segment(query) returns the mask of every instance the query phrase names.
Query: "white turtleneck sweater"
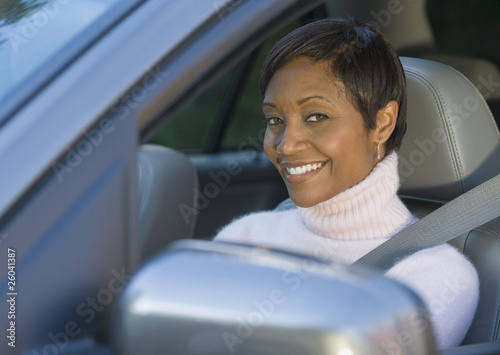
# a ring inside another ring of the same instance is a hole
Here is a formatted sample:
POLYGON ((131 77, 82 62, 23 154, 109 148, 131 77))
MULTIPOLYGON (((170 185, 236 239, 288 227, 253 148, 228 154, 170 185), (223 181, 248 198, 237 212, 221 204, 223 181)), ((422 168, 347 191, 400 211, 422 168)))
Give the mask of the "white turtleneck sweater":
MULTIPOLYGON (((328 200, 309 208, 296 208, 284 211, 270 211, 254 213, 235 220, 220 231, 214 240, 242 243, 281 249, 350 264, 357 260, 417 220, 396 195, 399 184, 399 178, 397 168, 397 154, 393 152, 380 161, 363 181, 328 200)), ((442 349, 458 345, 463 339, 472 321, 478 301, 479 291, 478 277, 475 269, 465 256, 447 243, 436 247, 422 250, 401 260, 388 271, 386 275, 407 285, 420 295, 429 310, 438 346, 442 349)))

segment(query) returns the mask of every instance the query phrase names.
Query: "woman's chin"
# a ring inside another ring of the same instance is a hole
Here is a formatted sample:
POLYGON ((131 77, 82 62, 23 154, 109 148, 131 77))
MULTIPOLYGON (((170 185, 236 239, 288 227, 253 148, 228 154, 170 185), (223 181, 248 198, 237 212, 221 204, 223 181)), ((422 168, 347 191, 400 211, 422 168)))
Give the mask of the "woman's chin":
POLYGON ((294 193, 290 193, 290 191, 289 190, 289 195, 292 201, 296 206, 304 208, 312 207, 318 204, 319 203, 323 202, 323 199, 314 197, 315 196, 307 195, 303 196, 300 194, 294 193))

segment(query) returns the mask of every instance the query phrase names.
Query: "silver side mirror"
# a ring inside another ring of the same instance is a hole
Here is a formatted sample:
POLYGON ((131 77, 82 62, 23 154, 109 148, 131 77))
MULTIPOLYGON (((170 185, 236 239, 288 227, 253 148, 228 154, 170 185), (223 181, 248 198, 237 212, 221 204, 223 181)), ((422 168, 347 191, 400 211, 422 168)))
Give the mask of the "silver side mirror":
POLYGON ((438 354, 427 312, 418 296, 406 287, 377 273, 304 256, 232 244, 198 241, 183 241, 175 244, 165 253, 148 264, 134 277, 122 295, 116 310, 113 339, 117 352, 123 355, 152 354, 186 355, 279 355, 438 354))

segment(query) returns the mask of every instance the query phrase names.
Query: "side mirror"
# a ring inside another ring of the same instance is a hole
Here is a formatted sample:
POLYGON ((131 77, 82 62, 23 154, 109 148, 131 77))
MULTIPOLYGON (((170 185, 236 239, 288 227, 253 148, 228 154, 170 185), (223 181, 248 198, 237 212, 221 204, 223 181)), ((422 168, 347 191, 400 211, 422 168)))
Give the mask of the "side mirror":
POLYGON ((228 354, 251 355, 412 354, 437 354, 433 333, 424 305, 417 295, 403 285, 374 272, 317 259, 312 257, 232 244, 191 240, 175 243, 168 251, 145 266, 132 280, 120 298, 114 319, 113 342, 118 354, 221 355, 228 354))

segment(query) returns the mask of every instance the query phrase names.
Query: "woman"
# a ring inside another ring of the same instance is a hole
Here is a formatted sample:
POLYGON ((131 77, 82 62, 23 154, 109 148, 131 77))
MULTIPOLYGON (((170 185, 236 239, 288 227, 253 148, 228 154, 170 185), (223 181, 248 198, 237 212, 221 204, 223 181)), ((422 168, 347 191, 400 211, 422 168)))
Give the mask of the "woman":
MULTIPOLYGON (((263 109, 267 122, 264 150, 282 176, 292 200, 299 208, 290 210, 254 213, 236 220, 219 232, 215 240, 252 244, 288 250, 348 263, 352 263, 416 221, 396 194, 399 184, 396 153, 406 129, 406 88, 403 68, 396 53, 382 35, 367 25, 354 20, 336 20, 329 19, 311 23, 292 32, 277 43, 264 63, 261 78, 261 89, 264 96, 263 109)), ((477 274, 471 263, 453 247, 447 244, 420 251, 400 261, 387 272, 388 276, 408 285, 420 295, 429 309, 439 348, 459 345, 469 328, 478 302, 479 284, 477 274)))

